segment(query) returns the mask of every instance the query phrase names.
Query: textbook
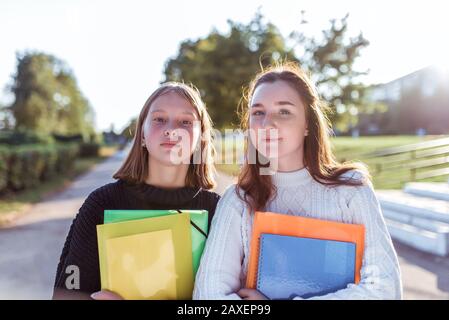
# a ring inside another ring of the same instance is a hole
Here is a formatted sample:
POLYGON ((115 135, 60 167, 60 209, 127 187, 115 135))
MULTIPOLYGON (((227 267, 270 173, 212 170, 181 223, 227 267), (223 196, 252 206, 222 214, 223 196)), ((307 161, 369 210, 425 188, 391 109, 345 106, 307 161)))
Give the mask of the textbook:
POLYGON ((142 219, 97 225, 97 234, 101 282, 101 288, 109 290, 117 293, 126 299, 191 299, 194 280, 192 258, 192 247, 190 214, 183 213, 142 219))
POLYGON ((270 299, 291 299, 296 296, 307 298, 315 296, 320 296, 346 288, 348 284, 355 282, 355 264, 356 250, 355 243, 297 237, 268 234, 262 234, 260 240, 260 252, 258 269, 257 290, 270 299))
POLYGON ((253 224, 252 235, 250 246, 249 261, 246 283, 247 288, 257 289, 258 272, 260 253, 260 239, 262 234, 269 234, 305 238, 345 242, 355 244, 355 250, 354 283, 359 283, 364 249, 365 229, 363 225, 349 224, 331 221, 282 214, 270 212, 255 212, 255 216, 253 224))
POLYGON ((190 215, 191 228, 192 248, 193 271, 195 276, 199 267, 200 260, 204 249, 208 231, 208 210, 181 210, 104 210, 104 224, 142 219, 146 218, 177 214, 182 213, 186 213, 190 215))

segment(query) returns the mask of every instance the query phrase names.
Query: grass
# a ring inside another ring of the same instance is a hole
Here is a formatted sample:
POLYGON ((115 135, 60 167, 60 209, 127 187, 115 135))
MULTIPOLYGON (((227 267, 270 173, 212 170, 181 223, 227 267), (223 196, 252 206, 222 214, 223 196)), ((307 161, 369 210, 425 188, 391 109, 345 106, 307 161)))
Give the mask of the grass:
MULTIPOLYGON (((380 150, 391 147, 413 144, 445 137, 443 136, 425 136, 421 137, 417 136, 376 136, 374 137, 361 137, 357 138, 347 137, 338 137, 332 138, 332 146, 334 153, 339 161, 358 160, 363 159, 365 155, 377 150, 380 150)), ((404 183, 409 181, 408 171, 404 170, 398 170, 395 172, 388 172, 388 177, 382 176, 377 176, 373 175, 373 180, 374 186, 378 189, 399 189, 403 187, 404 183)), ((239 171, 239 166, 236 162, 231 164, 217 164, 217 169, 222 172, 229 175, 237 175, 239 171)), ((425 179, 419 181, 434 182, 443 182, 447 181, 447 175, 434 178, 425 179)), ((374 172, 374 160, 364 160, 364 163, 368 165, 370 172, 374 172)), ((225 148, 233 148, 230 143, 224 142, 225 148)), ((389 161, 379 157, 375 162, 384 161, 389 161)), ((241 150, 242 146, 241 145, 234 147, 238 150, 241 150)))
POLYGON ((342 159, 351 160, 360 156, 379 150, 391 147, 413 144, 435 139, 442 138, 441 136, 425 136, 421 137, 417 136, 376 136, 372 137, 361 137, 357 138, 345 137, 336 137, 332 139, 333 150, 338 159, 342 159))
POLYGON ((216 166, 217 170, 225 174, 232 176, 237 176, 240 168, 238 164, 216 164, 216 166))
POLYGON ((62 190, 70 184, 73 179, 86 172, 95 165, 104 160, 116 152, 117 148, 106 146, 100 149, 98 157, 86 158, 79 158, 75 160, 74 169, 63 176, 59 176, 49 181, 44 182, 37 187, 17 192, 11 192, 2 196, 0 200, 0 225, 5 224, 11 220, 22 214, 32 205, 57 192, 62 190))

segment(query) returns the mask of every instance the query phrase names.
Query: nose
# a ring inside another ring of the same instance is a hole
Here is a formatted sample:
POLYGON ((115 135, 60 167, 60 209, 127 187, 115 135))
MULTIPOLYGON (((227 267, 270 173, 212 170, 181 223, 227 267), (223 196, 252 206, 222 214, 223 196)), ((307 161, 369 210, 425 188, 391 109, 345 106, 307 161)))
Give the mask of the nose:
POLYGON ((164 131, 164 136, 169 138, 171 140, 177 139, 179 135, 177 131, 178 128, 177 127, 175 123, 171 122, 170 122, 164 131))
POLYGON ((274 120, 272 115, 271 114, 267 114, 262 123, 264 128, 267 129, 273 128, 277 128, 276 123, 274 120))
POLYGON ((164 136, 169 137, 171 139, 177 138, 178 136, 177 131, 176 133, 176 129, 168 129, 164 131, 164 136))

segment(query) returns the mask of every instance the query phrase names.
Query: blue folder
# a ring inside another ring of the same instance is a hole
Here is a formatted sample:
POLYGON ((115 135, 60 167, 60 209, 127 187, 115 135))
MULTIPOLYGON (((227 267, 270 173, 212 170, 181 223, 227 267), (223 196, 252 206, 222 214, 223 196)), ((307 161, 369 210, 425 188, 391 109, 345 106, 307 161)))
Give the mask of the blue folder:
POLYGON ((354 243, 315 239, 269 234, 262 234, 260 240, 260 251, 258 268, 257 289, 270 299, 290 299, 296 296, 307 298, 323 295, 346 288, 348 284, 355 282, 356 247, 354 243))

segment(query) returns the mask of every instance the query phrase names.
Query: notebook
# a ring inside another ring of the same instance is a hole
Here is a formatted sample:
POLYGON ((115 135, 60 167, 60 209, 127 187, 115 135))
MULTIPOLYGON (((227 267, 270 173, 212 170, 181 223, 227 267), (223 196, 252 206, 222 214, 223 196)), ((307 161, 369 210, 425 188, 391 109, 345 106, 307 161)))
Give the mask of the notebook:
POLYGON ((355 271, 356 249, 355 243, 306 238, 268 234, 262 234, 260 240, 260 251, 258 271, 257 288, 261 293, 271 299, 290 299, 296 296, 304 298, 323 295, 346 288, 348 284, 355 282, 355 271))
POLYGON ((248 271, 245 287, 255 289, 257 285, 257 278, 259 258, 259 247, 261 234, 265 233, 307 238, 329 240, 354 243, 356 248, 355 279, 356 285, 360 280, 360 272, 362 264, 364 248, 365 230, 364 225, 350 224, 304 217, 288 215, 270 212, 256 212, 253 224, 250 247, 248 271))

